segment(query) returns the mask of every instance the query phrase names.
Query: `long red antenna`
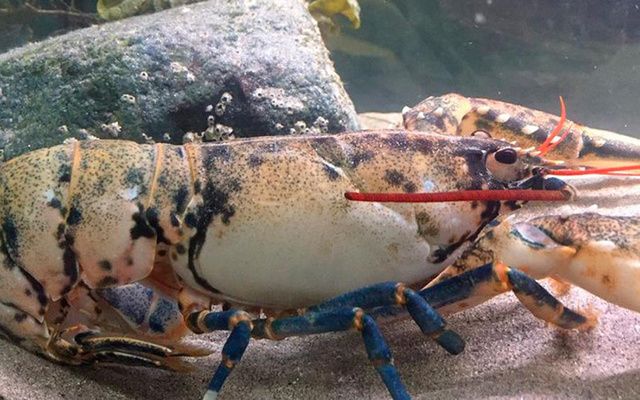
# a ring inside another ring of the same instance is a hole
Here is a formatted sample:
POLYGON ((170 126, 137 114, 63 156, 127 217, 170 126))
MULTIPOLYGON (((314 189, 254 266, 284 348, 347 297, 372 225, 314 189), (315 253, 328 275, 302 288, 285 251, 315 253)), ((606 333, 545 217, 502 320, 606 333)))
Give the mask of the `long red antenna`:
POLYGON ((416 193, 372 193, 350 192, 345 193, 345 197, 349 200, 355 201, 378 202, 417 203, 442 202, 477 201, 564 201, 569 199, 570 195, 565 192, 556 190, 463 190, 452 192, 416 193))
POLYGON ((553 170, 547 170, 548 175, 565 176, 593 175, 598 174, 608 175, 631 176, 637 176, 637 174, 628 174, 616 173, 618 172, 638 170, 640 171, 640 165, 627 165, 629 166, 624 166, 601 168, 578 170, 571 170, 569 169, 565 170, 561 169, 553 170))

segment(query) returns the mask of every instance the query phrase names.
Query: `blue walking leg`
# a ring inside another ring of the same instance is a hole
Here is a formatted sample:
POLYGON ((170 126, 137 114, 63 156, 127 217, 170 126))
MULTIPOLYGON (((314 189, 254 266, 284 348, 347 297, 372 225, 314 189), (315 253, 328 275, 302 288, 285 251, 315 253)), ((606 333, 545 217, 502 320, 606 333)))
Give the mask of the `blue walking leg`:
POLYGON ((446 325, 444 320, 430 304, 415 291, 399 283, 393 282, 386 282, 366 287, 347 293, 308 309, 309 312, 315 312, 343 307, 359 307, 367 310, 382 306, 399 305, 405 307, 424 334, 430 336, 440 345, 451 354, 460 354, 464 349, 464 342, 455 332, 445 329, 446 325))
MULTIPOLYGON (((535 316, 564 329, 586 329, 593 325, 594 319, 571 310, 563 305, 536 281, 519 270, 500 264, 487 264, 480 267, 448 279, 419 292, 420 296, 435 308, 439 308, 470 299, 476 296, 486 300, 496 295, 512 290, 523 305, 532 312, 535 316)), ((371 311, 372 317, 382 317, 396 315, 402 312, 399 308, 385 307, 379 307, 371 311)))
POLYGON ((214 375, 209 383, 207 392, 202 400, 215 400, 224 383, 236 364, 239 362, 247 347, 251 336, 252 324, 250 316, 246 312, 235 310, 229 310, 220 312, 207 311, 195 312, 189 315, 187 319, 187 326, 195 333, 203 333, 218 330, 232 330, 222 350, 222 359, 214 375))
POLYGON ((355 328, 361 332, 369 359, 377 370, 393 399, 398 400, 411 400, 397 370, 393 364, 392 354, 379 329, 374 319, 367 315, 359 308, 343 307, 335 309, 313 312, 308 312, 301 316, 288 317, 277 319, 266 319, 254 320, 253 336, 257 338, 266 338, 276 340, 292 336, 298 336, 331 332, 343 331, 355 328))

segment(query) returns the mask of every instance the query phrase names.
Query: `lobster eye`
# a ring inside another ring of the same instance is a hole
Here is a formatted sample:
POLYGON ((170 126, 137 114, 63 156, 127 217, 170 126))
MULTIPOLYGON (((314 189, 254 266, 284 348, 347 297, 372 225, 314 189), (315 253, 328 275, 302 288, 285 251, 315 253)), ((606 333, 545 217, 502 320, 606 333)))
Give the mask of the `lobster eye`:
POLYGON ((526 169, 518 155, 518 152, 512 148, 507 147, 496 150, 494 153, 489 153, 486 158, 486 169, 497 179, 504 182, 508 182, 521 179, 526 175, 526 169))
POLYGON ((513 164, 517 161, 518 157, 516 150, 512 148, 505 148, 498 150, 495 154, 495 160, 503 164, 513 164))

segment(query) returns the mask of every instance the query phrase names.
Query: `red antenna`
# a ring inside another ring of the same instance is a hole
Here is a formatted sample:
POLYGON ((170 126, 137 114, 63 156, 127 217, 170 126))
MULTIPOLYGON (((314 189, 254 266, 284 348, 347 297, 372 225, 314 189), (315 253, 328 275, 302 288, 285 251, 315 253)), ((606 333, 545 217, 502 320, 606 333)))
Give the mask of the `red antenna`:
POLYGON ((415 193, 374 193, 346 192, 345 197, 349 200, 355 201, 378 202, 417 203, 440 202, 481 201, 565 201, 570 198, 570 194, 566 192, 558 190, 537 190, 533 191, 527 190, 462 190, 451 192, 415 193))
POLYGON ((565 122, 566 122, 566 108, 565 103, 562 96, 559 96, 561 114, 559 122, 543 143, 539 146, 538 151, 540 151, 540 155, 543 156, 553 149, 567 137, 570 132, 572 125, 568 128, 560 138, 554 143, 552 143, 554 138, 561 132, 565 122))

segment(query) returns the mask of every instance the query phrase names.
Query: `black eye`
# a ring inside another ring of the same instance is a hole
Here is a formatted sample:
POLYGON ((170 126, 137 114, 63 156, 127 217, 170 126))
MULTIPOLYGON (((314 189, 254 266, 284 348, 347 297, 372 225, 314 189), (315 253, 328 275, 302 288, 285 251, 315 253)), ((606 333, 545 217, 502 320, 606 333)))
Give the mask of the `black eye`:
POLYGON ((503 164, 513 164, 517 161, 518 157, 517 152, 512 148, 506 148, 499 150, 495 153, 495 160, 503 164))

